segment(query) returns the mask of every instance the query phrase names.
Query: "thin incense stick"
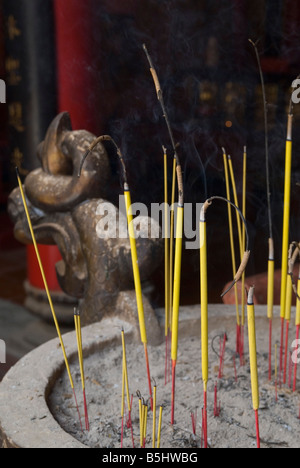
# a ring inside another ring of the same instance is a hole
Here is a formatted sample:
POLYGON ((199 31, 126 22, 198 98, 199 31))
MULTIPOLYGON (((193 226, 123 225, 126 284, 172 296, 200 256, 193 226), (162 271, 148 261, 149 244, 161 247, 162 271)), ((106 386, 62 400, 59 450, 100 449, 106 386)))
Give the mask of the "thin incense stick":
POLYGON ((99 137, 92 143, 82 159, 78 175, 80 177, 84 163, 90 153, 100 142, 107 141, 111 142, 115 148, 122 168, 122 173, 124 193, 130 244, 133 273, 136 296, 138 315, 141 339, 144 346, 147 373, 150 398, 152 408, 153 403, 150 370, 147 346, 147 337, 144 313, 142 291, 136 243, 133 219, 131 199, 124 157, 121 150, 113 139, 113 138, 107 135, 104 135, 99 137))
POLYGON ((204 203, 200 217, 200 285, 201 307, 201 342, 202 364, 203 397, 204 401, 203 414, 203 426, 204 448, 207 448, 207 393, 208 371, 208 298, 207 291, 208 287, 207 276, 207 243, 206 220, 206 211, 208 206, 204 203))
POLYGON ((278 346, 276 342, 275 347, 275 397, 276 403, 278 400, 278 394, 277 390, 278 386, 278 361, 277 363, 278 355, 278 351, 277 353, 278 346))
MULTIPOLYGON (((244 337, 245 315, 245 271, 242 276, 242 284, 241 289, 242 293, 241 302, 241 341, 240 346, 241 364, 244 365, 244 337)), ((243 159, 243 184, 242 207, 242 213, 245 220, 246 218, 246 206, 247 198, 246 200, 247 192, 247 148, 248 147, 244 146, 243 159)), ((245 230, 245 226, 243 223, 242 228, 242 243, 243 253, 245 250, 245 245, 246 239, 245 230)))
POLYGON ((79 418, 81 429, 82 429, 81 419, 78 405, 75 390, 73 381, 67 357, 63 340, 60 330, 53 303, 47 281, 43 266, 40 255, 35 235, 33 226, 31 220, 27 203, 22 183, 20 177, 19 172, 17 167, 16 169, 16 173, 19 187, 26 216, 31 236, 35 251, 44 285, 48 300, 50 308, 53 318, 57 333, 60 343, 69 379, 70 383, 72 389, 79 418))
POLYGON ((159 418, 158 429, 157 444, 157 448, 160 448, 161 440, 161 434, 162 422, 163 406, 160 406, 159 418))
MULTIPOLYGON (((233 231, 232 215, 232 211, 231 206, 232 205, 228 204, 228 219, 229 227, 230 243, 232 264, 233 274, 234 278, 236 274, 236 262, 233 231)), ((236 352, 239 353, 240 337, 240 322, 239 305, 237 285, 236 283, 234 287, 235 294, 236 316, 236 352)), ((226 152, 224 148, 222 148, 223 154, 224 170, 225 174, 226 192, 226 196, 229 201, 231 200, 229 178, 228 161, 226 152)))
POLYGON ((165 339, 166 343, 165 362, 165 384, 167 383, 168 371, 168 337, 170 321, 169 315, 170 313, 170 308, 169 304, 170 298, 170 262, 169 229, 168 202, 168 178, 167 155, 167 151, 165 147, 163 147, 164 157, 164 230, 165 264, 165 339))
POLYGON ((184 214, 184 196, 182 174, 180 161, 172 130, 164 102, 163 95, 158 76, 149 53, 145 44, 144 43, 143 48, 147 58, 155 87, 158 101, 159 101, 168 130, 169 135, 176 160, 176 167, 178 187, 178 204, 177 215, 176 240, 174 266, 173 306, 172 325, 172 342, 171 347, 172 369, 172 392, 171 415, 171 424, 174 424, 175 391, 175 377, 177 356, 178 340, 178 328, 179 314, 180 292, 181 271, 182 253, 183 220, 184 214))
MULTIPOLYGON (((236 184, 234 172, 233 167, 232 160, 230 155, 228 155, 228 162, 229 170, 231 181, 233 193, 233 197, 235 205, 239 208, 239 203, 238 201, 236 184)), ((238 212, 236 212, 238 231, 239 245, 241 258, 242 260, 243 252, 243 245, 242 236, 241 221, 238 212)))
MULTIPOLYGON (((268 213, 269 235, 269 246, 268 269, 268 283, 267 306, 267 313, 270 323, 270 329, 269 338, 270 342, 269 347, 269 353, 272 349, 272 326, 274 302, 274 271, 275 267, 274 248, 273 228, 272 221, 271 194, 269 159, 269 148, 268 125, 268 106, 266 98, 266 93, 263 73, 259 54, 257 46, 258 42, 254 43, 250 38, 249 41, 254 48, 258 65, 261 82, 263 100, 264 116, 265 138, 265 147, 266 169, 266 179, 267 199, 268 213)), ((269 355, 269 381, 271 378, 271 355, 269 355)))
POLYGON ((126 349, 125 340, 125 333, 123 329, 122 328, 121 335, 122 344, 123 358, 123 362, 124 374, 126 393, 127 398, 128 416, 128 421, 130 426, 132 438, 133 447, 134 447, 133 430, 132 425, 131 412, 132 408, 132 404, 130 399, 129 384, 128 372, 127 365, 126 349))
POLYGON ((152 448, 155 448, 156 438, 156 398, 157 390, 156 383, 153 388, 153 422, 152 439, 152 448))
POLYGON ((142 399, 140 395, 139 400, 139 414, 140 432, 140 447, 144 446, 143 445, 143 410, 142 399))
POLYGON ((123 448, 123 444, 124 428, 124 423, 125 403, 125 366, 124 357, 123 355, 122 364, 122 388, 121 407, 121 448, 123 448))
POLYGON ((76 334, 77 342, 78 354, 80 369, 82 387, 84 407, 85 419, 85 426, 87 431, 89 431, 89 421, 87 405, 85 387, 85 378, 83 360, 82 342, 81 323, 80 312, 75 307, 74 312, 74 319, 76 334))
POLYGON ((248 324, 249 344, 250 362, 251 380, 252 396, 253 408, 255 412, 256 429, 257 443, 257 448, 260 448, 259 420, 258 412, 259 408, 259 388, 258 377, 257 360, 256 339, 255 316, 253 297, 254 293, 254 287, 251 287, 249 291, 248 298, 247 312, 248 316, 248 324))
POLYGON ((207 261, 207 243, 206 220, 206 214, 207 210, 212 204, 214 200, 220 200, 231 204, 237 211, 241 219, 245 224, 246 232, 246 251, 244 252, 243 259, 232 284, 223 294, 223 296, 240 280, 247 265, 250 254, 248 247, 249 245, 249 238, 245 220, 239 208, 231 202, 222 197, 215 196, 209 199, 203 204, 200 215, 200 224, 199 228, 200 234, 200 269, 201 319, 201 341, 202 363, 202 376, 203 386, 204 406, 203 411, 204 447, 207 448, 207 393, 208 371, 208 300, 207 261))
POLYGON ((143 448, 145 448, 146 442, 147 429, 148 415, 148 404, 145 404, 144 407, 143 425, 143 448))

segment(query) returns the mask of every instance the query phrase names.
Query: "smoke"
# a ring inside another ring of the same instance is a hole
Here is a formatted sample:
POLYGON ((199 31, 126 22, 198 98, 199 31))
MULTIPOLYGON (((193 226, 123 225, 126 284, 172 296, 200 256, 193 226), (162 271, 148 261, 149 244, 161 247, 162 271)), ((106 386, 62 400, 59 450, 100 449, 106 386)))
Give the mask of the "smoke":
MULTIPOLYGON (((277 257, 280 258, 284 164, 287 105, 290 95, 290 85, 299 73, 297 59, 300 48, 298 27, 299 7, 293 5, 293 19, 286 9, 286 2, 253 0, 238 1, 222 0, 173 0, 113 1, 93 0, 94 29, 93 35, 99 68, 98 76, 99 88, 90 92, 101 93, 102 133, 110 133, 121 147, 125 157, 134 200, 147 203, 163 201, 163 159, 162 144, 168 148, 170 174, 173 160, 171 144, 142 45, 146 44, 158 74, 175 139, 180 145, 180 154, 184 175, 186 201, 197 203, 212 195, 226 195, 221 146, 231 155, 235 171, 239 201, 242 193, 242 155, 245 144, 248 152, 247 216, 253 244, 258 248, 258 254, 252 266, 256 271, 265 269, 265 259, 267 252, 268 222, 267 218, 263 110, 259 75, 253 49, 247 39, 259 40, 258 46, 262 61, 267 92, 268 107, 272 204, 277 257)), ((214 230, 215 243, 222 241, 227 223, 226 212, 223 207, 215 210, 218 228, 214 230)), ((295 131, 295 152, 292 196, 300 195, 295 183, 300 181, 300 170, 296 155, 300 134, 295 131)), ((299 209, 295 207, 292 211, 292 231, 296 239, 299 228, 299 209)), ((300 112, 295 111, 295 126, 298 125, 300 112)), ((112 162, 117 177, 118 165, 112 162)), ((221 260, 216 262, 216 269, 220 266, 221 260)))

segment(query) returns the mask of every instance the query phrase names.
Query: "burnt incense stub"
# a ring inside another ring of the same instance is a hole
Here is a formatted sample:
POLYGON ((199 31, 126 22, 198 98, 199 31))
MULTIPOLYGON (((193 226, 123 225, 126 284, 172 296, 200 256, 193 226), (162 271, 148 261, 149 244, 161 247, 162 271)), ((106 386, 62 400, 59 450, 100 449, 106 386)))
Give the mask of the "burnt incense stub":
MULTIPOLYGON (((63 260, 56 264, 56 270, 60 286, 66 294, 78 299, 82 319, 85 324, 95 322, 108 315, 127 315, 137 320, 130 245, 128 237, 124 235, 124 222, 127 231, 126 218, 109 200, 110 164, 105 147, 100 143, 89 155, 79 178, 78 173, 83 156, 95 139, 94 135, 84 130, 73 131, 68 113, 64 113, 57 116, 50 126, 44 141, 40 144, 38 151, 41 167, 31 172, 23 182, 29 211, 37 243, 58 246, 63 260), (120 226, 123 232, 120 237, 120 226)), ((152 239, 147 235, 140 235, 137 240, 137 246, 141 280, 146 281, 161 263, 163 250, 160 238, 152 239)), ((19 188, 10 194, 8 205, 9 214, 15 225, 14 230, 15 237, 24 244, 30 244, 32 240, 26 218, 19 188)), ((150 322, 149 338, 160 334, 153 310, 145 296, 144 299, 146 321, 150 322)), ((149 218, 142 218, 139 223, 139 231, 146 230, 155 222, 149 218)))

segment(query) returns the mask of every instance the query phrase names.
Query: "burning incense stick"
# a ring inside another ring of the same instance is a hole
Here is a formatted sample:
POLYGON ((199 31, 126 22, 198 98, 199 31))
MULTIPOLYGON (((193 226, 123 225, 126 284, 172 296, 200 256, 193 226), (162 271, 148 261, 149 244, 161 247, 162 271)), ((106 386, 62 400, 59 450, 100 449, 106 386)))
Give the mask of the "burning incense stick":
POLYGON ((151 409, 153 403, 150 370, 147 346, 147 337, 144 313, 142 291, 136 243, 133 220, 131 198, 127 176, 125 161, 121 150, 113 139, 113 138, 107 135, 99 137, 92 143, 82 159, 78 175, 80 177, 85 160, 90 153, 100 142, 107 141, 111 142, 115 148, 121 164, 122 170, 123 185, 129 235, 134 282, 136 295, 137 307, 139 321, 141 340, 144 345, 145 356, 149 390, 151 405, 151 409))
MULTIPOLYGON (((269 235, 269 246, 268 269, 268 276, 267 313, 270 323, 270 329, 269 338, 270 342, 269 347, 269 352, 271 352, 272 346, 271 342, 272 340, 272 326, 274 302, 274 271, 275 267, 274 248, 273 228, 272 221, 271 194, 269 160, 269 148, 268 125, 268 112, 264 79, 257 44, 250 39, 248 40, 254 48, 259 70, 261 82, 263 99, 264 113, 265 141, 266 172, 266 181, 267 197, 268 213, 269 235)), ((271 355, 269 355, 269 379, 271 379, 271 355)))
MULTIPOLYGON (((229 233, 230 237, 231 257, 232 261, 233 277, 235 277, 236 273, 236 261, 235 252, 233 231, 232 216, 232 211, 231 206, 232 205, 228 204, 228 211, 229 233)), ((239 353, 240 337, 240 322, 239 305, 237 285, 236 283, 234 287, 235 293, 236 317, 236 321, 237 325, 236 330, 236 352, 239 353)), ((223 158, 225 175, 226 189, 226 196, 229 201, 231 200, 229 180, 228 161, 226 152, 224 148, 222 148, 223 152, 223 158)))
MULTIPOLYGON (((242 284, 241 289, 242 293, 241 304, 241 340, 240 347, 241 363, 243 366, 244 360, 244 336, 245 314, 245 271, 242 276, 242 284)), ((242 213, 245 220, 246 218, 246 211, 247 179, 247 148, 245 145, 243 155, 243 184, 242 207, 242 213)), ((243 222, 242 229, 242 245, 243 253, 245 250, 245 241, 246 243, 245 226, 243 222)))
POLYGON ((63 340, 60 330, 53 303, 47 281, 43 266, 40 255, 35 235, 33 226, 31 220, 27 203, 26 198, 23 187, 20 177, 19 172, 17 167, 16 169, 16 173, 19 187, 26 216, 31 236, 35 251, 44 285, 48 300, 50 308, 53 318, 57 333, 60 343, 67 371, 70 383, 72 389, 80 423, 82 429, 81 419, 73 382, 67 357, 63 340))
POLYGON ((85 387, 85 378, 84 371, 83 358, 82 343, 81 322, 79 310, 78 311, 75 307, 74 312, 74 319, 76 334, 77 342, 78 354, 80 369, 82 388, 84 405, 85 421, 85 426, 87 431, 89 431, 89 422, 87 406, 85 387))
POLYGON ((207 263, 207 244, 206 221, 206 214, 207 210, 212 204, 214 200, 219 200, 227 202, 236 209, 241 219, 245 225, 246 247, 241 264, 234 278, 233 282, 227 290, 221 295, 223 296, 240 280, 249 260, 250 252, 248 248, 249 244, 249 238, 245 220, 241 212, 238 207, 228 200, 222 197, 214 196, 209 199, 203 204, 200 215, 200 225, 199 229, 200 233, 200 278, 201 310, 201 339, 202 361, 202 375, 204 399, 203 418, 204 448, 207 448, 207 393, 208 371, 208 300, 207 263))
POLYGON ((174 263, 174 275, 173 298, 172 334, 171 356, 172 360, 172 396, 171 419, 171 424, 174 424, 175 391, 175 377, 177 356, 178 340, 178 329, 179 313, 180 291, 181 271, 182 251, 183 222, 184 210, 184 196, 182 174, 180 161, 172 130, 164 102, 163 95, 157 73, 155 69, 151 58, 148 52, 146 45, 144 43, 143 48, 150 66, 150 70, 154 83, 157 95, 167 126, 169 135, 174 153, 174 157, 176 160, 176 167, 178 187, 178 204, 177 215, 176 238, 175 256, 174 263))
POLYGON ((251 378, 252 396, 253 408, 255 412, 256 427, 257 447, 260 448, 259 421, 258 413, 259 407, 259 387, 258 378, 257 359, 256 340, 255 317, 254 304, 253 299, 254 291, 254 287, 251 287, 249 291, 248 298, 247 312, 248 316, 248 324, 249 344, 250 362, 251 378))

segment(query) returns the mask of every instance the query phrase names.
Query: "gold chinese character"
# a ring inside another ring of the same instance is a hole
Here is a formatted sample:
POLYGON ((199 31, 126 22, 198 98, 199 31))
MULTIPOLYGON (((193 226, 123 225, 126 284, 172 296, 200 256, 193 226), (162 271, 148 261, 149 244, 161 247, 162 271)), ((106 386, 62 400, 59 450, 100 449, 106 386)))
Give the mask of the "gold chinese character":
POLYGON ((8 17, 7 26, 8 32, 8 36, 10 40, 13 40, 21 35, 21 30, 18 28, 16 19, 15 19, 13 15, 11 15, 8 17))
POLYGON ((20 67, 20 60, 12 58, 13 57, 8 57, 5 61, 5 66, 7 74, 7 78, 6 80, 9 85, 14 86, 19 84, 22 80, 22 78, 19 73, 20 67))
POLYGON ((25 176, 30 172, 27 170, 22 168, 22 165, 24 157, 23 153, 22 153, 18 147, 15 147, 12 153, 12 164, 13 166, 18 168, 20 174, 24 176, 25 176))
POLYGON ((22 104, 19 102, 13 102, 15 103, 11 103, 8 107, 9 113, 9 125, 14 128, 19 132, 24 132, 25 128, 23 122, 23 115, 22 104))

